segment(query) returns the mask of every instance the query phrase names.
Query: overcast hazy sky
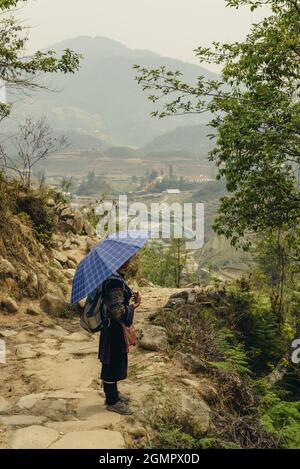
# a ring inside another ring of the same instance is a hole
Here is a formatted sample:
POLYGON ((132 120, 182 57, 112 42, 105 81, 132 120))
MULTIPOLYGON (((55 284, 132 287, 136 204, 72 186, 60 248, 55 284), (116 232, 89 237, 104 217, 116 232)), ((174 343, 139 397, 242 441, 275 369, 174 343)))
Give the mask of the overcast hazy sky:
POLYGON ((119 41, 132 48, 149 49, 163 55, 197 63, 193 50, 199 45, 209 45, 213 40, 226 41, 241 40, 247 33, 252 22, 256 22, 263 17, 267 10, 252 12, 246 6, 239 10, 226 7, 226 0, 83 0, 30 0, 19 14, 32 28, 30 32, 30 49, 46 47, 64 39, 81 35, 98 36, 105 36, 119 41))

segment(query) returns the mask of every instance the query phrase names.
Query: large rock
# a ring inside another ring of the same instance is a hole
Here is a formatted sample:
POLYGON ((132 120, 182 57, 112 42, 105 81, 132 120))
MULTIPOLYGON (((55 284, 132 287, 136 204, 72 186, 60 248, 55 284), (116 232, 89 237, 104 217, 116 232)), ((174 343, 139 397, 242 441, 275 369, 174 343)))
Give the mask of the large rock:
POLYGON ((20 269, 17 276, 18 276, 19 281, 23 284, 27 284, 28 278, 29 277, 29 273, 22 269, 20 269))
POLYGON ((54 259, 52 261, 53 266, 57 269, 61 270, 62 269, 62 265, 58 260, 54 259))
POLYGON ((63 209, 60 214, 60 217, 63 218, 73 218, 74 216, 74 214, 70 207, 66 207, 68 208, 63 209))
POLYGON ((74 215, 72 227, 75 234, 81 234, 83 230, 84 225, 84 221, 82 213, 78 210, 78 209, 74 211, 74 215))
POLYGON ((186 369, 192 373, 196 373, 207 370, 207 367, 205 363, 199 358, 197 356, 190 353, 185 353, 178 351, 174 354, 174 360, 178 362, 186 369))
POLYGON ((30 409, 39 401, 43 399, 44 399, 45 395, 44 393, 41 393, 37 394, 32 394, 21 397, 17 403, 17 406, 22 409, 30 409))
POLYGON ((186 290, 184 290, 180 292, 177 292, 171 295, 170 298, 171 299, 179 299, 177 298, 184 299, 186 301, 188 300, 189 292, 186 290))
POLYGON ((14 277, 16 271, 14 267, 8 260, 1 258, 0 259, 0 278, 14 277))
POLYGON ((0 397, 0 414, 6 412, 8 412, 12 407, 12 406, 7 400, 2 397, 0 397))
POLYGON ((30 315, 31 316, 38 316, 40 315, 40 311, 39 308, 35 305, 32 304, 28 306, 26 310, 26 314, 30 315))
POLYGON ((203 398, 208 404, 212 404, 216 402, 218 398, 218 392, 214 385, 208 380, 209 379, 204 378, 200 380, 193 380, 186 378, 181 378, 181 380, 180 381, 188 387, 192 388, 195 392, 203 398))
POLYGON ((64 273, 67 278, 71 280, 73 280, 75 273, 75 269, 66 269, 64 273))
POLYGON ((71 269, 75 270, 77 266, 77 265, 73 260, 69 259, 68 258, 67 265, 69 269, 71 269))
POLYGON ((15 300, 8 296, 4 296, 6 297, 0 297, 0 310, 4 310, 5 312, 13 314, 17 312, 18 310, 18 306, 15 300))
POLYGON ((70 239, 67 239, 64 243, 63 245, 63 249, 66 250, 72 249, 71 248, 71 243, 70 239))
POLYGON ((165 328, 158 326, 145 326, 142 331, 142 336, 139 342, 140 347, 146 350, 153 351, 163 351, 167 350, 168 346, 167 333, 165 328))
POLYGON ((170 298, 167 303, 166 302, 165 308, 172 308, 170 309, 176 308, 185 304, 186 302, 187 301, 183 298, 179 298, 175 297, 177 298, 170 298))
POLYGON ((95 229, 92 225, 88 220, 84 220, 84 230, 87 235, 91 237, 95 235, 96 234, 96 230, 95 229))
POLYGON ((41 300, 41 306, 44 312, 50 315, 50 316, 59 317, 68 309, 69 305, 68 301, 67 303, 63 298, 61 298, 49 293, 46 293, 41 300))
POLYGON ((59 438, 59 434, 55 429, 48 428, 41 426, 36 425, 25 428, 17 430, 13 436, 12 445, 12 449, 46 449, 54 442, 59 438))
POLYGON ((47 200, 47 206, 53 208, 51 207, 55 207, 55 203, 54 199, 50 198, 47 200))
POLYGON ((87 334, 89 333, 79 332, 74 332, 66 337, 66 340, 74 342, 83 342, 90 341, 91 337, 87 334))
POLYGON ((120 432, 106 430, 100 429, 102 430, 96 430, 76 432, 72 432, 65 435, 57 442, 50 446, 50 449, 118 449, 125 449, 125 442, 123 437, 120 432))
POLYGON ((68 260, 67 256, 60 252, 56 250, 53 250, 53 255, 54 259, 60 263, 61 264, 66 264, 68 260))
POLYGON ((210 408, 203 400, 199 398, 195 398, 186 394, 187 393, 182 393, 180 397, 180 401, 179 414, 180 419, 187 422, 199 431, 204 433, 208 430, 210 423, 210 416, 211 412, 210 408))
POLYGON ((61 399, 44 399, 37 402, 32 409, 32 412, 38 415, 43 415, 52 420, 61 420, 66 412, 67 412, 67 408, 65 400, 61 399))

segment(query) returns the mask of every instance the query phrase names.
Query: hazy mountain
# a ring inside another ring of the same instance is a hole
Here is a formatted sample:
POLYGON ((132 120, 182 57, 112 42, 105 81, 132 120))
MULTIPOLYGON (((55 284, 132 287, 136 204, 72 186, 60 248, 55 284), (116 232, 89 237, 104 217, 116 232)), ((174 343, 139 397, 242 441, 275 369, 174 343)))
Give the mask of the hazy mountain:
POLYGON ((215 79, 216 75, 199 66, 160 56, 150 51, 140 50, 132 50, 118 42, 104 37, 77 37, 48 47, 60 51, 66 48, 70 48, 83 54, 84 58, 80 71, 74 75, 57 75, 45 78, 47 83, 56 92, 42 91, 30 98, 20 97, 15 104, 13 116, 14 120, 19 119, 29 114, 35 116, 46 115, 50 123, 55 127, 63 131, 89 135, 108 142, 112 145, 142 146, 157 136, 181 126, 203 123, 204 116, 184 116, 160 120, 153 119, 149 115, 153 107, 134 79, 135 71, 131 69, 135 63, 148 67, 156 67, 163 65, 174 70, 179 69, 183 71, 187 80, 191 82, 195 82, 196 77, 202 74, 215 79))
POLYGON ((197 126, 189 126, 179 127, 172 131, 166 133, 155 138, 141 149, 146 154, 152 155, 155 152, 187 152, 202 159, 206 159, 208 153, 212 148, 213 144, 207 135, 213 133, 209 127, 205 125, 199 125, 197 126))

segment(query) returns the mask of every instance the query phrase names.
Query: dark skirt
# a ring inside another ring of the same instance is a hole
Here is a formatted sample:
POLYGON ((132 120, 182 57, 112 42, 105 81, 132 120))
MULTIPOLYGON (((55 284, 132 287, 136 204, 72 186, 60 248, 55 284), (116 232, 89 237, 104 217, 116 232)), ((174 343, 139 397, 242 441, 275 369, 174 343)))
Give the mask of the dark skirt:
POLYGON ((124 380, 127 378, 128 366, 128 353, 125 351, 126 347, 122 326, 112 319, 110 327, 101 332, 100 338, 99 357, 102 363, 102 367, 100 377, 103 381, 114 382, 124 380))

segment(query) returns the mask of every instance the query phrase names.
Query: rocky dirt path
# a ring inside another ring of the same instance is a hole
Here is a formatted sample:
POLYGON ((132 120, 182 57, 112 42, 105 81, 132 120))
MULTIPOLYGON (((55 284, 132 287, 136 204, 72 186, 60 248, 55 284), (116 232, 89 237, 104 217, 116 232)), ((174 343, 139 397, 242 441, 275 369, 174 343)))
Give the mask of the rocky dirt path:
MULTIPOLYGON (((141 440, 146 441, 151 431, 148 413, 157 398, 159 407, 162 395, 173 386, 174 391, 189 385, 195 387, 195 382, 188 383, 188 373, 170 359, 166 351, 167 344, 165 332, 162 328, 150 325, 147 318, 166 303, 167 299, 177 290, 158 288, 142 288, 143 305, 136 313, 135 324, 140 337, 139 345, 129 352, 129 379, 119 384, 120 390, 131 397, 134 415, 126 417, 106 411, 104 404, 104 397, 98 377, 100 368, 97 357, 98 335, 92 336, 87 334, 79 328, 77 319, 57 322, 48 327, 35 322, 29 322, 0 329, 1 340, 5 339, 7 350, 7 365, 0 365, 1 381, 0 414, 0 448, 102 448, 109 449, 131 447, 138 445, 141 440)), ((204 402, 201 410, 203 425, 209 417, 204 402)))

